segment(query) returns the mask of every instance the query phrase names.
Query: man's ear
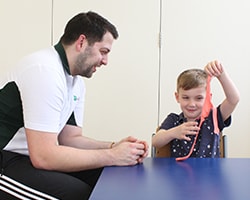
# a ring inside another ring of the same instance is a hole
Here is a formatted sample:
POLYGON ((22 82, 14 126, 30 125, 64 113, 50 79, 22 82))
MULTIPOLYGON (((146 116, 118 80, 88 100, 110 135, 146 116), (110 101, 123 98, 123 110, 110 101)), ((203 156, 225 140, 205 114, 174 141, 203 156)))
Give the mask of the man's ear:
POLYGON ((87 40, 85 35, 81 34, 78 39, 77 38, 76 45, 77 51, 81 51, 82 48, 86 48, 85 47, 87 43, 87 40))
POLYGON ((179 93, 177 92, 175 92, 175 97, 177 102, 179 103, 179 93))

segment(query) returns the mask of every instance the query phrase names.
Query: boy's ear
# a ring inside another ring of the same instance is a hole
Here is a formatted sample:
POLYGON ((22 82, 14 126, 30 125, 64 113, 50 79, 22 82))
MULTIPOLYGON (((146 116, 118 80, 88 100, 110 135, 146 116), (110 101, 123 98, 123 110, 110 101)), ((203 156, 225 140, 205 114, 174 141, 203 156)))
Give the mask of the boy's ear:
POLYGON ((178 92, 175 92, 175 97, 177 102, 179 103, 179 96, 178 92))

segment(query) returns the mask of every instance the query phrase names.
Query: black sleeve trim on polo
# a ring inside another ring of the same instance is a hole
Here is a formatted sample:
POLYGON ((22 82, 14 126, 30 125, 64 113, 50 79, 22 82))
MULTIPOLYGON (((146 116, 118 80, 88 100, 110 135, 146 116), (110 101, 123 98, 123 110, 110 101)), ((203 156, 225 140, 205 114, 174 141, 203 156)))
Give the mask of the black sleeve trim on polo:
POLYGON ((24 126, 23 118, 23 114, 22 103, 19 91, 17 86, 15 82, 13 81, 8 83, 1 89, 0 90, 0 149, 3 149, 8 143, 16 133, 18 129, 24 126))
POLYGON ((72 113, 66 124, 71 125, 77 126, 74 114, 74 112, 72 112, 72 113))

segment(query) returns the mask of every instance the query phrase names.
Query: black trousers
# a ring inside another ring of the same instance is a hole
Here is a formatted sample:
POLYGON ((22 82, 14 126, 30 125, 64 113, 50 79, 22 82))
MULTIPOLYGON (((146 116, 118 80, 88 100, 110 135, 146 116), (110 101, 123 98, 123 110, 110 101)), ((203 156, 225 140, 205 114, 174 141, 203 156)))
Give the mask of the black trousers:
POLYGON ((101 168, 71 173, 65 173, 54 171, 50 171, 38 169, 34 168, 31 163, 30 158, 27 156, 16 153, 11 152, 2 150, 0 157, 1 170, 0 181, 0 200, 32 199, 39 200, 39 199, 44 200, 59 200, 57 199, 66 200, 81 200, 88 199, 101 173, 103 168, 101 168))

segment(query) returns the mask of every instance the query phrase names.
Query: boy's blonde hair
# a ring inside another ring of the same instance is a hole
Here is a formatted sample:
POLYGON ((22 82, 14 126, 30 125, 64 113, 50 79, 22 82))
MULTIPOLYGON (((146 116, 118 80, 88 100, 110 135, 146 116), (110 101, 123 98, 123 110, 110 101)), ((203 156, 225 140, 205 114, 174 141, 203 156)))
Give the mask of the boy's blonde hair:
POLYGON ((205 71, 200 69, 189 69, 184 71, 178 76, 177 81, 177 93, 181 87, 183 90, 187 90, 199 87, 200 86, 206 86, 207 75, 205 71))

